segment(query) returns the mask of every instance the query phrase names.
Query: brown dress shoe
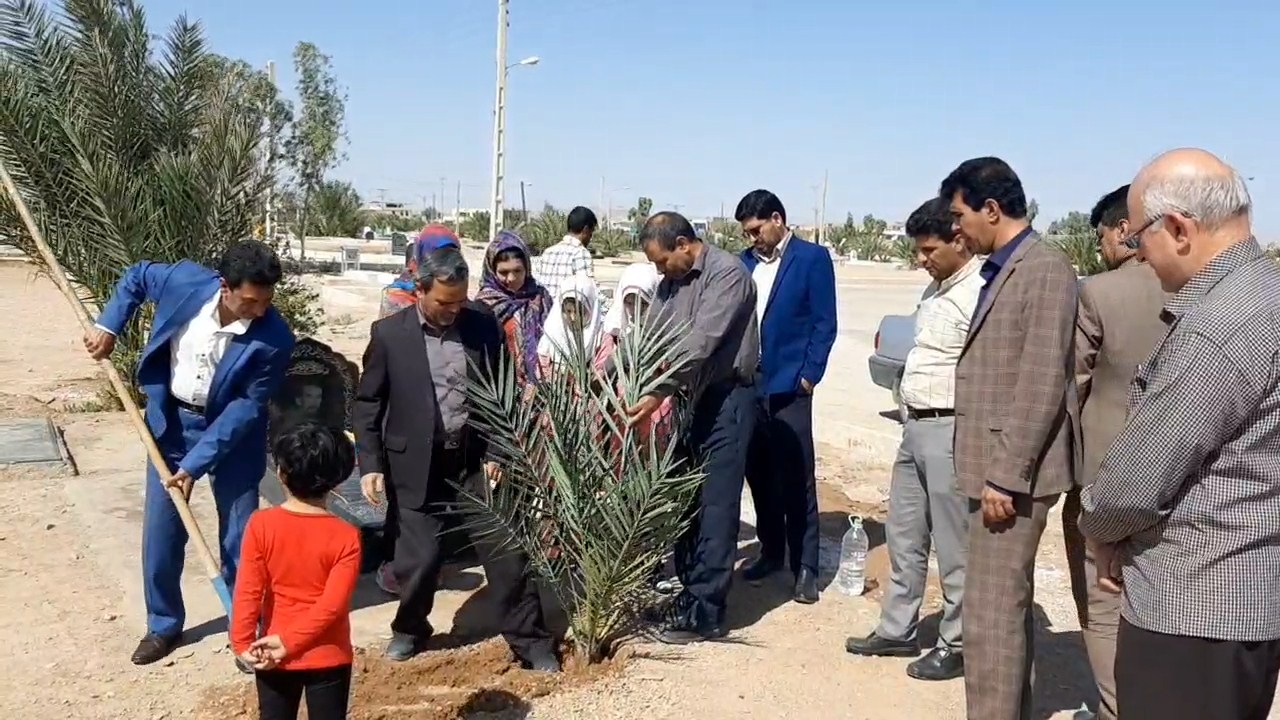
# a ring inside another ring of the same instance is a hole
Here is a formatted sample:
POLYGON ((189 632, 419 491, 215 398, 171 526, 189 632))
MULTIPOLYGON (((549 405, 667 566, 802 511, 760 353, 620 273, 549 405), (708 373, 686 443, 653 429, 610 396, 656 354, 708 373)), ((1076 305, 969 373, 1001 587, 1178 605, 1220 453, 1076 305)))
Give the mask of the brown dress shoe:
POLYGON ((156 662, 166 657, 178 646, 179 637, 167 638, 149 632, 139 643, 131 657, 131 662, 136 665, 148 665, 156 662))

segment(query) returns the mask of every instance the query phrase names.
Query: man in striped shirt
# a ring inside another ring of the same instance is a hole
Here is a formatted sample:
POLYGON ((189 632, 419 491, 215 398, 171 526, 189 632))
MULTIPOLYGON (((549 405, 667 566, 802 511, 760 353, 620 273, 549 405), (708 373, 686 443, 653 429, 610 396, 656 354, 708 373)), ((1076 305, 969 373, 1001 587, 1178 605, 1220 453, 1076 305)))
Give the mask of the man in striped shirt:
POLYGON ((1182 149, 1163 154, 1139 173, 1128 195, 1130 222, 1138 227, 1127 242, 1137 246, 1171 296, 1160 313, 1169 333, 1138 371, 1130 388, 1128 421, 1102 461, 1095 484, 1083 489, 1080 527, 1091 544, 1099 577, 1121 581, 1124 597, 1115 666, 1119 718, 1266 720, 1280 670, 1280 404, 1280 270, 1251 235, 1251 200, 1243 178, 1218 158, 1202 150, 1182 149))
POLYGON ((903 434, 892 474, 886 539, 892 570, 882 603, 880 624, 869 636, 848 638, 845 649, 852 654, 868 656, 915 656, 919 654, 918 623, 926 585, 930 547, 936 551, 943 595, 943 614, 936 646, 924 657, 907 665, 907 675, 920 680, 948 680, 963 675, 961 616, 969 526, 968 499, 957 489, 953 450, 955 426, 955 373, 984 282, 980 270, 985 258, 972 256, 953 226, 949 200, 939 197, 926 202, 907 219, 906 232, 915 242, 917 258, 935 280, 927 288, 916 312, 914 344, 907 357, 900 391, 908 415, 903 418, 903 434))

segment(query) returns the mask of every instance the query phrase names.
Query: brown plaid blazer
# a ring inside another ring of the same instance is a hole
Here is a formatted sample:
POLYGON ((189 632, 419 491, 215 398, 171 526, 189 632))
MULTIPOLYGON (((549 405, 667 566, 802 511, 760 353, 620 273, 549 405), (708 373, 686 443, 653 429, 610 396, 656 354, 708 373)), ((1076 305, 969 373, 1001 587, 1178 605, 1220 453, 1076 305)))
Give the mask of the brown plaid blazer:
POLYGON ((1071 490, 1079 453, 1078 407, 1075 397, 1073 344, 1078 291, 1075 270, 1064 254, 1044 243, 1034 232, 1022 242, 992 283, 976 312, 956 369, 954 457, 959 487, 969 498, 979 499, 986 483, 1041 499, 1071 490))

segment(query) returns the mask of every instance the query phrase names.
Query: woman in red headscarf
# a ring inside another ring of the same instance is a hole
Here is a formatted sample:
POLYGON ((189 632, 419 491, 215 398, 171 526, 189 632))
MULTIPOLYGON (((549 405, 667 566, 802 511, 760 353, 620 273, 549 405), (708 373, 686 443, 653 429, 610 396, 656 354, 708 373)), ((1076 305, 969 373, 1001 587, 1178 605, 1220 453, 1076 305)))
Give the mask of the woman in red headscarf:
POLYGON ((384 288, 380 307, 379 318, 388 316, 412 304, 415 299, 416 275, 419 264, 426 256, 435 250, 445 247, 461 248, 456 234, 446 226, 438 223, 433 223, 425 226, 412 246, 404 269, 396 280, 384 288))

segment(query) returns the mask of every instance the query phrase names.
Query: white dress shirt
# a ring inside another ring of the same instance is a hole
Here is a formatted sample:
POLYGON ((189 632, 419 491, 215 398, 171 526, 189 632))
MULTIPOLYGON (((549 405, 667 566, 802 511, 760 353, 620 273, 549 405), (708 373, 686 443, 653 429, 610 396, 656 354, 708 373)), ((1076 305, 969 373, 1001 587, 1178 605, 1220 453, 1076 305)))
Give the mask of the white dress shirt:
POLYGON ((756 303, 757 324, 762 325, 766 308, 774 285, 784 252, 793 234, 789 231, 776 247, 771 257, 766 257, 753 250, 757 263, 752 272, 752 278, 757 288, 756 303))
POLYGON ((232 337, 243 334, 249 328, 251 320, 238 319, 224 326, 219 317, 220 290, 213 295, 190 321, 176 332, 170 343, 171 363, 170 393, 182 402, 201 407, 207 403, 214 375, 232 337))
POLYGON ((914 345, 907 356, 900 388, 901 399, 909 407, 915 409, 954 409, 955 369, 962 351, 984 282, 979 270, 986 258, 979 256, 971 259, 954 274, 940 283, 935 281, 927 287, 917 308, 914 335, 914 345))

